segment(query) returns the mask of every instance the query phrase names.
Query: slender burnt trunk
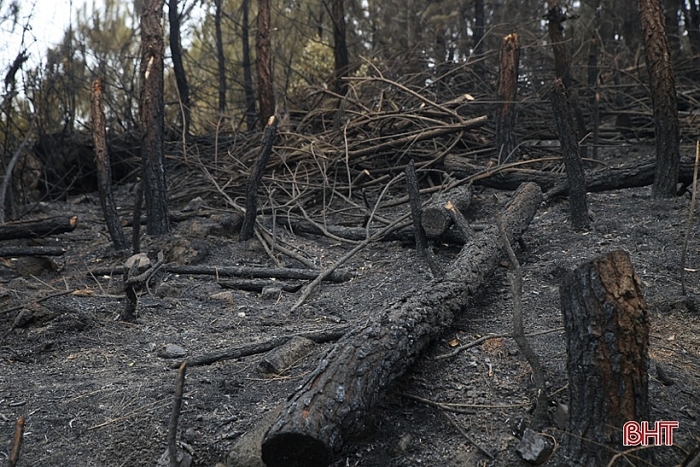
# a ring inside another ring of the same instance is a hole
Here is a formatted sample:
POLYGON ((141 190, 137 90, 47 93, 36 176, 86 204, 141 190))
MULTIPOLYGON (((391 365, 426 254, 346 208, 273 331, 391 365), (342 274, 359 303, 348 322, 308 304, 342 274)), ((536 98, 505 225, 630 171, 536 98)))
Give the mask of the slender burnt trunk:
POLYGON ((474 26, 473 39, 474 55, 480 55, 483 51, 484 47, 483 44, 485 25, 485 21, 484 0, 475 0, 474 13, 474 26))
POLYGON ((215 0, 215 36, 217 59, 218 81, 218 111, 220 116, 224 116, 226 109, 226 95, 227 91, 226 86, 226 79, 225 58, 223 44, 221 25, 223 11, 222 0, 215 0))
POLYGON ((182 119, 183 131, 185 135, 189 135, 190 123, 190 106, 189 87, 183 63, 180 30, 180 16, 178 12, 178 0, 169 0, 169 18, 170 34, 169 43, 172 57, 174 73, 180 101, 182 108, 182 119))
POLYGON ((515 100, 517 92, 517 86, 520 51, 519 38, 517 34, 508 34, 503 40, 500 55, 500 65, 498 87, 498 95, 499 107, 496 119, 496 148, 502 158, 507 158, 514 150, 516 146, 515 123, 515 100))
POLYGON ((347 84, 343 79, 348 75, 349 59, 346 36, 346 25, 344 9, 344 0, 332 0, 332 7, 333 32, 334 40, 334 82, 335 92, 341 95, 345 95, 347 88, 347 84))
POLYGON ((141 57, 140 74, 141 78, 140 111, 142 166, 147 217, 147 234, 152 235, 166 234, 169 230, 169 220, 163 137, 164 139, 164 88, 163 69, 164 47, 162 23, 164 0, 144 0, 141 21, 141 57))
POLYGON ((255 105, 255 94, 253 86, 252 71, 252 62, 250 53, 249 34, 249 18, 250 0, 243 0, 242 5, 242 38, 243 60, 242 64, 244 75, 244 89, 246 108, 246 122, 248 131, 252 131, 255 127, 257 120, 255 105))
POLYGON ((275 103, 273 81, 273 76, 270 29, 271 29, 271 19, 270 4, 269 0, 258 0, 258 28, 256 38, 257 69, 260 107, 260 115, 263 122, 267 122, 268 119, 275 114, 275 103))
POLYGON ((638 0, 638 7, 641 19, 649 83, 654 114, 657 164, 655 178, 652 192, 655 198, 669 198, 676 195, 680 161, 680 133, 676 100, 675 81, 667 38, 664 29, 664 17, 661 5, 659 0, 638 0))

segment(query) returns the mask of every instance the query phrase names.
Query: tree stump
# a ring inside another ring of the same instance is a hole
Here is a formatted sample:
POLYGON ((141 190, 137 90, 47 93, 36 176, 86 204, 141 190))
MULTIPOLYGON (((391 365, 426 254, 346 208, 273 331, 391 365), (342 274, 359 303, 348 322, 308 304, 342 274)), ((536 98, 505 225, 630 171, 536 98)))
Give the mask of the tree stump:
POLYGON ((561 303, 567 340, 570 414, 568 427, 569 437, 566 453, 573 465, 590 466, 607 465, 616 451, 623 450, 623 426, 626 421, 649 421, 648 384, 648 365, 649 327, 648 308, 643 295, 639 279, 635 274, 628 254, 623 251, 615 251, 582 265, 565 275, 560 290, 561 303))
POLYGON ((514 33, 503 37, 500 55, 500 64, 497 93, 499 105, 496 117, 496 148, 503 159, 507 159, 516 146, 515 118, 516 114, 514 110, 517 87, 520 52, 519 36, 514 33))

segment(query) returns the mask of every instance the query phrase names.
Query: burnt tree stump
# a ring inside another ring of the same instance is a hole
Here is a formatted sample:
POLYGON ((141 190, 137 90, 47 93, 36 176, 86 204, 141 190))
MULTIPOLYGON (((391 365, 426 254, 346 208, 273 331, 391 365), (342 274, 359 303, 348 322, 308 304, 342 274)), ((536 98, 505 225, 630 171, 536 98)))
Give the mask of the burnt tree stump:
POLYGON ((465 214, 471 202, 472 188, 471 184, 457 187, 445 192, 433 195, 423 208, 421 216, 421 224, 428 238, 433 239, 443 235, 453 223, 452 217, 445 207, 449 201, 461 214, 465 214))
POLYGON ((499 154, 507 158, 516 147, 515 119, 516 115, 514 107, 517 89, 520 48, 518 35, 513 33, 503 37, 500 53, 500 61, 497 97, 499 105, 496 117, 496 148, 499 154))
POLYGON ((569 437, 566 451, 572 465, 591 466, 607 465, 616 451, 623 450, 623 426, 625 422, 649 420, 648 377, 649 315, 639 279, 635 274, 628 253, 618 250, 588 262, 565 275, 559 291, 567 340, 570 416, 568 427, 569 437))
MULTIPOLYGON (((381 312, 371 313, 369 318, 354 328, 332 347, 289 399, 266 435, 262 445, 262 459, 268 467, 316 467, 329 465, 342 448, 347 438, 362 432, 365 428, 366 416, 385 388, 406 371, 433 339, 452 323, 456 315, 469 306, 471 298, 499 264, 502 256, 502 244, 499 227, 492 226, 475 236, 463 249, 451 265, 444 279, 431 281, 419 290, 411 291, 381 312)), ((542 200, 541 190, 535 183, 522 185, 502 214, 503 226, 511 238, 518 238, 529 224, 542 200)))

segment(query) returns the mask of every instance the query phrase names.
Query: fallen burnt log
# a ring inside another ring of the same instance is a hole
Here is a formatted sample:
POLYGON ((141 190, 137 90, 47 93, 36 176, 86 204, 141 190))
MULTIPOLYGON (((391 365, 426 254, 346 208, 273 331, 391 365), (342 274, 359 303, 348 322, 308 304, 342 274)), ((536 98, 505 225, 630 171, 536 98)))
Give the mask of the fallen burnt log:
MULTIPOLYGON (((546 192, 545 197, 547 199, 568 194, 568 182, 565 174, 517 168, 485 168, 470 163, 458 156, 448 155, 444 161, 445 169, 460 178, 469 178, 475 184, 499 189, 512 190, 521 184, 529 181, 536 183, 546 192)), ((586 171, 586 186, 587 192, 597 192, 628 188, 648 186, 653 184, 655 171, 655 161, 651 159, 644 162, 636 162, 586 171)), ((692 159, 683 157, 681 161, 679 177, 679 182, 688 185, 692 184, 694 164, 692 159)))
MULTIPOLYGON (((173 274, 192 275, 208 275, 228 277, 273 278, 295 280, 314 280, 319 274, 318 270, 295 268, 244 267, 232 266, 182 266, 171 264, 162 266, 161 270, 165 272, 173 274)), ((90 274, 97 276, 111 275, 116 274, 124 274, 125 267, 116 267, 114 268, 102 268, 90 270, 90 274)), ((326 280, 333 282, 344 282, 352 278, 352 274, 346 270, 335 271, 328 276, 326 280)))
POLYGON ((39 238, 72 231, 77 227, 78 221, 78 216, 66 217, 62 216, 60 217, 55 217, 38 220, 29 221, 11 222, 0 225, 0 240, 5 240, 25 238, 39 238))
POLYGON ((465 215, 471 202, 472 190, 471 185, 462 185, 451 190, 433 195, 426 205, 422 208, 421 223, 426 235, 430 238, 436 238, 444 234, 453 223, 452 217, 449 212, 445 207, 448 202, 452 202, 453 206, 464 215, 465 215))
MULTIPOLYGON (((363 431, 366 415, 385 388, 405 372, 432 340, 451 324, 457 314, 471 303, 471 299, 496 268, 502 256, 502 242, 498 227, 491 226, 468 242, 451 265, 445 279, 432 281, 420 290, 414 291, 396 302, 383 313, 370 314, 371 318, 355 328, 334 345, 296 392, 292 395, 266 435, 262 445, 262 460, 270 467, 282 467, 327 466, 342 448, 345 440, 363 431)), ((520 237, 533 217, 542 200, 542 192, 536 184, 524 184, 515 194, 502 214, 503 227, 512 239, 520 237)))

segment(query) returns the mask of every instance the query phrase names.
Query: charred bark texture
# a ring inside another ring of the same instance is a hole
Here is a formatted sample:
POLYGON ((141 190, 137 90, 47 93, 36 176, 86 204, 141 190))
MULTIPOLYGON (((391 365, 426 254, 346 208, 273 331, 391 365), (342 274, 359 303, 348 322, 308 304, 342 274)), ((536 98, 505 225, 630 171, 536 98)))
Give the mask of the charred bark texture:
POLYGON ((217 55, 218 96, 218 111, 220 117, 224 115, 226 111, 226 100, 227 88, 226 77, 225 58, 222 35, 221 24, 223 13, 223 0, 215 0, 215 39, 217 55))
POLYGON ((180 22, 180 16, 178 12, 178 0, 169 0, 169 24, 170 28, 169 42, 173 64, 173 69, 176 81, 180 102, 182 106, 183 131, 185 135, 189 135, 190 121, 190 106, 189 87, 183 62, 182 56, 180 22))
POLYGON ((97 168, 99 197, 112 242, 116 250, 123 250, 127 248, 127 241, 119 217, 113 195, 111 167, 106 141, 106 132, 102 98, 103 92, 101 78, 96 78, 93 82, 91 97, 91 121, 97 168))
POLYGON ((344 80, 348 73, 349 67, 349 58, 346 35, 346 25, 344 9, 344 0, 332 0, 332 12, 334 47, 334 88, 336 93, 343 96, 346 94, 348 85, 344 80))
MULTIPOLYGON (((502 256, 502 244, 499 229, 494 225, 477 236, 464 247, 443 280, 433 280, 422 289, 409 294, 392 305, 385 312, 372 314, 369 320, 359 325, 340 340, 322 359, 318 366, 288 400, 285 407, 266 435, 262 447, 262 460, 270 467, 327 466, 339 451, 348 437, 363 430, 367 413, 380 396, 381 392, 410 366, 431 341, 438 336, 470 302, 471 298, 499 264, 502 256)), ((512 237, 518 238, 529 224, 541 202, 541 192, 535 184, 525 184, 515 194, 503 213, 504 228, 512 237)))
POLYGON ((56 217, 38 220, 30 221, 11 222, 0 225, 0 240, 6 240, 24 238, 39 238, 73 231, 76 227, 78 223, 78 216, 70 217, 56 217))
POLYGON ((585 174, 579 150, 579 145, 577 140, 571 111, 562 80, 556 79, 554 83, 551 95, 551 99, 555 122, 559 136, 564 163, 566 168, 569 190, 569 198, 571 213, 571 221, 573 229, 578 230, 588 229, 590 225, 586 197, 586 187, 585 174))
POLYGON ((640 14, 642 26, 644 45, 651 97, 654 113, 656 148, 656 170, 652 193, 655 198, 668 198, 676 196, 680 159, 680 130, 678 118, 674 75, 670 57, 669 45, 665 32, 663 11, 659 0, 638 0, 637 4, 640 14))
POLYGON ((246 106, 246 117, 247 129, 249 132, 254 130, 257 122, 257 118, 255 104, 255 94, 253 86, 252 71, 249 37, 249 20, 250 0, 243 0, 242 5, 242 24, 241 26, 243 61, 242 65, 244 74, 244 90, 246 106))
POLYGON ((150 236, 169 233, 168 197, 165 171, 164 142, 164 85, 163 70, 164 48, 162 20, 164 0, 144 0, 141 18, 141 57, 140 74, 141 80, 140 117, 142 148, 142 166, 147 218, 147 232, 150 236))
POLYGON ((258 0, 258 14, 256 42, 257 69, 260 107, 260 115, 263 122, 275 115, 275 103, 273 81, 273 74, 271 44, 271 19, 270 4, 269 0, 258 0))
POLYGON ((472 189, 471 185, 463 185, 439 194, 433 195, 423 208, 421 219, 422 226, 429 238, 436 238, 444 234, 453 224, 452 216, 445 206, 449 201, 461 214, 465 215, 471 203, 472 189))
POLYGON ((240 232, 239 237, 240 241, 246 241, 252 238, 254 234, 255 221, 257 213, 257 198, 258 188, 263 176, 266 165, 269 160, 272 149, 277 133, 278 120, 272 115, 269 119, 263 134, 261 153, 256 161, 246 186, 246 210, 240 232))
POLYGON ((510 34, 503 38, 500 54, 500 65, 497 96, 499 107, 496 118, 496 149, 502 158, 506 158, 512 153, 516 146, 516 138, 515 125, 516 121, 515 102, 517 91, 518 74, 520 54, 519 38, 517 34, 510 34))
POLYGON ((622 428, 625 422, 632 420, 649 420, 648 374, 649 317, 640 282, 634 271, 628 254, 623 251, 615 251, 584 264, 565 275, 560 290, 560 296, 567 341, 570 409, 568 455, 575 465, 588 466, 607 465, 616 452, 624 449, 622 442, 622 428))

